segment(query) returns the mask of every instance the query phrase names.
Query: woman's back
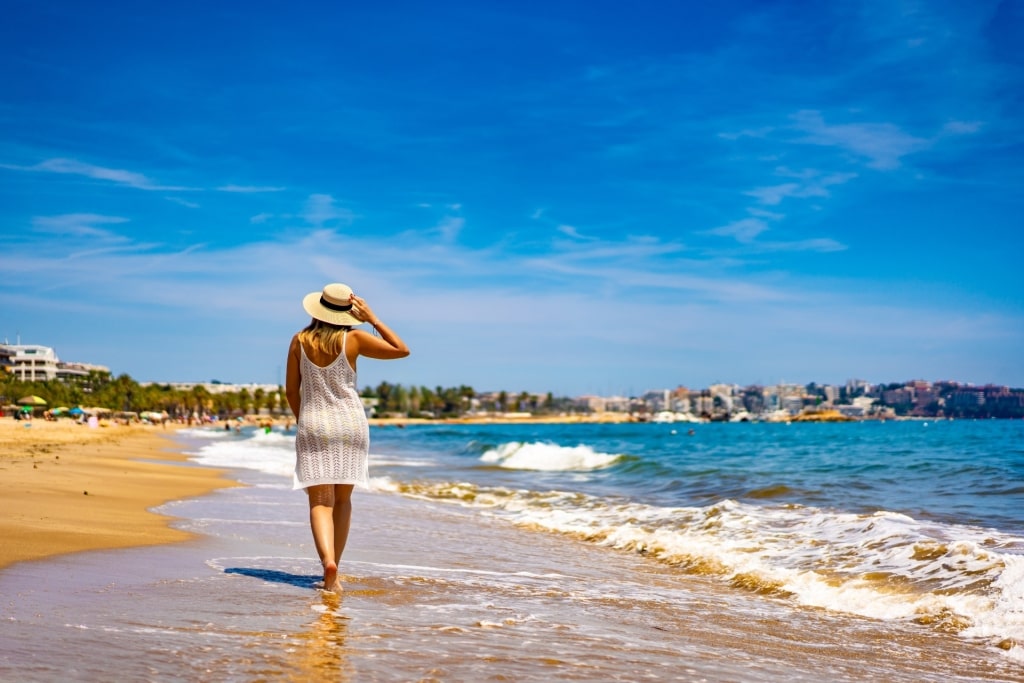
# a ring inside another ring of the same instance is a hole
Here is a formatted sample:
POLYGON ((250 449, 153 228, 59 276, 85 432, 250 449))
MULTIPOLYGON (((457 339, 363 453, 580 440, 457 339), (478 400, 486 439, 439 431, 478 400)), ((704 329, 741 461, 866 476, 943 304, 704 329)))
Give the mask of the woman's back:
POLYGON ((322 366, 308 356, 305 345, 300 343, 301 400, 296 441, 297 464, 293 483, 296 489, 321 484, 353 484, 368 487, 368 470, 367 466, 369 439, 367 418, 356 385, 356 375, 345 354, 345 339, 342 348, 332 361, 326 351, 315 355, 318 359, 330 361, 322 366))

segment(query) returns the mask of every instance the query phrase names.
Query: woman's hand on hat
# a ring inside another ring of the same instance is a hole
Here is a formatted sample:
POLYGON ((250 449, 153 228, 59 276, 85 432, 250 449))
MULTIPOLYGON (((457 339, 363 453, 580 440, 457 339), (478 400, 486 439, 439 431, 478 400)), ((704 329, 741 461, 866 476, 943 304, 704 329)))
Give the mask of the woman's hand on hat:
POLYGON ((353 293, 350 298, 350 301, 353 305, 352 315, 363 322, 367 322, 372 325, 376 326, 378 322, 372 311, 363 298, 358 296, 353 293))

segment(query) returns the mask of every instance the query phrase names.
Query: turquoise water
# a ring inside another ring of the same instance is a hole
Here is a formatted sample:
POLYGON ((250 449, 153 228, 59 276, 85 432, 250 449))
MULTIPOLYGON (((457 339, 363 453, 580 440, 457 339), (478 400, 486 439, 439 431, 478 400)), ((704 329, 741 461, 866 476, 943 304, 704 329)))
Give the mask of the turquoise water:
POLYGON ((375 472, 404 480, 423 478, 435 481, 464 480, 479 486, 509 486, 534 490, 565 489, 652 505, 695 506, 727 499, 764 506, 793 504, 853 513, 898 512, 922 520, 993 527, 1009 533, 1024 534, 1024 421, 918 421, 829 424, 767 423, 714 424, 692 425, 639 423, 618 425, 456 425, 374 429, 374 451, 416 456, 414 468, 378 467, 375 472), (494 449, 503 449, 501 458, 489 463, 480 458, 494 449), (604 467, 602 456, 615 458, 604 467))

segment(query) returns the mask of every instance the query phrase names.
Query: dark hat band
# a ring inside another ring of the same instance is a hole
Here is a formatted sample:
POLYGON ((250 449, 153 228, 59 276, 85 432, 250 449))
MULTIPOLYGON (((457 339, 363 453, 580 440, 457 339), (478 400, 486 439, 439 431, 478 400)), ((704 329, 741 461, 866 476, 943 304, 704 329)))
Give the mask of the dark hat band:
POLYGON ((335 304, 328 301, 321 295, 320 301, 321 305, 330 310, 340 312, 345 312, 351 310, 353 306, 352 304, 342 305, 335 304))

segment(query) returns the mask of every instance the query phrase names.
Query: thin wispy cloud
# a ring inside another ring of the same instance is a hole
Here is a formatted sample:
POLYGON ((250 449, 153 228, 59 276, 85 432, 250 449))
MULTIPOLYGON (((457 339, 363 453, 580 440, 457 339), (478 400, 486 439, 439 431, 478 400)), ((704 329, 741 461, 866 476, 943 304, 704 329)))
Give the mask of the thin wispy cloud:
POLYGON ((821 198, 828 197, 830 193, 829 187, 846 183, 856 178, 857 173, 839 173, 824 175, 812 170, 797 174, 784 169, 774 174, 786 177, 799 177, 798 181, 782 183, 775 185, 754 188, 744 193, 757 199, 761 205, 774 206, 781 204, 786 198, 821 198))
POLYGON ((931 140, 910 135, 893 123, 860 122, 856 123, 828 124, 819 111, 801 111, 793 116, 793 128, 803 134, 793 140, 799 143, 839 148, 867 161, 869 167, 880 170, 891 170, 899 167, 904 157, 929 148, 933 144, 931 140))
POLYGON ((272 193, 285 191, 287 188, 276 186, 245 186, 229 184, 224 186, 216 187, 217 191, 231 193, 249 194, 272 193))
POLYGON ((847 246, 832 238, 814 238, 786 241, 759 239, 761 235, 768 231, 769 227, 766 221, 759 218, 744 218, 729 224, 705 231, 705 234, 734 238, 736 242, 746 247, 748 253, 767 253, 812 251, 822 253, 836 252, 846 250, 847 246))
POLYGON ((768 220, 777 221, 782 220, 786 215, 778 212, 770 211, 757 207, 748 207, 747 212, 749 215, 768 220))
POLYGON ((706 231, 707 234, 730 237, 735 238, 738 242, 746 244, 753 242, 757 236, 769 229, 767 223, 759 218, 744 218, 726 225, 722 226, 706 231))
POLYGON ((718 137, 728 140, 738 140, 746 137, 763 139, 773 132, 774 128, 767 126, 757 129, 747 129, 734 132, 718 132, 718 137))
POLYGON ((187 208, 194 209, 198 209, 201 205, 197 202, 187 200, 177 197, 167 197, 166 199, 171 202, 187 208))
POLYGON ((449 242, 454 241, 459 235, 465 224, 465 218, 454 216, 447 216, 436 226, 435 230, 442 241, 449 242))
POLYGON ((982 130, 985 124, 979 121, 949 121, 943 127, 942 132, 955 135, 971 135, 977 133, 982 130))
POLYGON ((67 158, 52 158, 31 166, 23 166, 5 165, 4 168, 36 172, 77 175, 93 179, 105 181, 142 190, 155 191, 183 191, 191 189, 187 187, 159 184, 141 173, 120 169, 103 167, 67 158))
POLYGON ((603 240, 592 238, 583 240, 573 239, 569 240, 557 239, 552 242, 552 255, 565 262, 576 261, 631 263, 652 263, 656 260, 680 255, 687 250, 684 244, 670 240, 664 240, 650 236, 627 236, 621 239, 603 240))
POLYGON ((97 238, 105 240, 117 240, 125 238, 101 226, 127 223, 129 219, 118 216, 109 216, 94 214, 65 214, 54 216, 37 216, 32 219, 32 226, 35 232, 52 235, 91 238, 97 238))
POLYGON ((317 228, 321 228, 339 224, 350 224, 354 218, 354 214, 350 209, 339 206, 333 196, 326 194, 314 194, 309 196, 301 213, 306 222, 317 228))
POLYGON ((840 242, 831 238, 812 238, 803 240, 785 241, 761 241, 757 243, 758 249, 764 252, 782 252, 786 251, 795 252, 809 251, 821 253, 825 253, 845 251, 848 247, 840 242))
POLYGON ((592 239, 581 234, 576 227, 569 225, 559 225, 556 229, 558 232, 571 238, 577 240, 583 240, 592 239))

